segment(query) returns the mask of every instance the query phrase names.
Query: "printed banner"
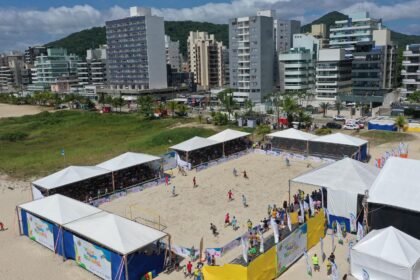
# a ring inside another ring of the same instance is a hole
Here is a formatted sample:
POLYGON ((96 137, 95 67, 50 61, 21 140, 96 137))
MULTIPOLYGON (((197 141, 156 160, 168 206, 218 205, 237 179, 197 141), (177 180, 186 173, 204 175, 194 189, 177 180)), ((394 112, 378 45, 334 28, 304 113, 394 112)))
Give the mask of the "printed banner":
POLYGON ((322 262, 324 262, 326 258, 326 255, 324 251, 324 245, 323 238, 320 238, 321 255, 322 262))
POLYGON ((77 237, 78 236, 73 235, 74 246, 75 248, 76 263, 80 266, 100 277, 107 280, 112 280, 111 263, 111 254, 108 250, 99 247, 84 240, 77 237))
POLYGON ((304 253, 306 264, 307 274, 311 276, 312 276, 312 268, 309 260, 309 256, 305 250, 304 253))
POLYGON ((362 224, 358 223, 357 233, 356 240, 359 241, 362 239, 363 239, 364 235, 364 230, 362 224))
POLYGON ((205 252, 211 256, 218 257, 216 258, 222 257, 222 248, 207 248, 205 252))
POLYGON ((177 167, 177 163, 176 152, 172 151, 172 152, 167 153, 162 156, 163 160, 163 167, 164 171, 173 169, 177 167))
POLYGON ((339 279, 340 277, 337 265, 334 263, 332 263, 332 279, 335 280, 341 280, 339 279))
POLYGON ((350 232, 356 232, 356 224, 357 222, 355 214, 351 213, 350 214, 350 232))
POLYGON ((28 213, 27 213, 28 235, 30 239, 35 241, 43 245, 53 251, 54 251, 54 242, 53 229, 53 225, 34 216, 28 213))
POLYGON ((307 242, 307 226, 308 225, 304 224, 293 232, 283 240, 276 245, 277 246, 276 250, 277 254, 277 275, 280 275, 282 273, 303 254, 306 248, 307 242))
POLYGON ((287 213, 287 224, 290 232, 291 230, 292 232, 292 225, 290 215, 291 214, 287 213))
POLYGON ((242 249, 243 258, 246 263, 248 263, 248 246, 249 248, 248 242, 248 238, 245 236, 244 235, 241 239, 242 248, 243 250, 242 249))
POLYGON ((240 237, 228 243, 224 246, 223 246, 222 250, 222 254, 224 254, 233 249, 241 245, 241 239, 240 237))
POLYGON ((279 241, 279 230, 278 225, 273 217, 272 219, 271 217, 270 222, 270 223, 274 233, 274 241, 276 245, 279 241))
POLYGON ((338 242, 339 244, 343 244, 343 236, 341 226, 341 224, 337 222, 337 234, 338 242))

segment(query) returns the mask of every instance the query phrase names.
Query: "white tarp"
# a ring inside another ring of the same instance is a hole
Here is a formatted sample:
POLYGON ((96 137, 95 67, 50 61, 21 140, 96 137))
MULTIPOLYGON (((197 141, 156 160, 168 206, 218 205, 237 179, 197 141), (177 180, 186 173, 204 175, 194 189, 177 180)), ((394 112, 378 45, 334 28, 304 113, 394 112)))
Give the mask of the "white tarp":
POLYGON ((221 143, 244 137, 250 135, 250 133, 238 131, 230 129, 227 129, 207 138, 208 139, 216 141, 221 143))
POLYGON ((269 137, 285 138, 299 140, 305 141, 316 138, 317 136, 312 134, 301 131, 293 128, 291 128, 284 130, 275 132, 267 135, 269 137))
POLYGON ((131 253, 145 246, 166 236, 167 234, 149 227, 116 215, 105 212, 101 212, 78 220, 65 225, 64 227, 76 233, 89 237, 89 239, 114 251, 123 255, 131 253))
POLYGON ((219 142, 217 141, 197 136, 169 148, 175 150, 183 151, 187 152, 203 148, 217 144, 219 144, 219 142))
POLYGON ((155 161, 161 159, 158 157, 141 153, 125 152, 127 153, 122 154, 107 161, 101 163, 97 165, 98 167, 112 171, 116 171, 134 166, 140 165, 146 163, 155 161))
POLYGON ((359 147, 360 146, 367 143, 369 141, 363 140, 363 139, 351 136, 341 133, 333 133, 335 134, 331 134, 314 138, 309 140, 309 141, 318 142, 331 143, 344 145, 355 146, 359 147))
POLYGON ((384 166, 381 170, 378 176, 372 185, 369 192, 368 202, 392 206, 410 210, 420 212, 420 161, 418 160, 407 159, 395 157, 391 157, 386 162, 384 166))
POLYGON ((291 181, 296 183, 307 184, 327 188, 328 193, 327 198, 328 211, 332 215, 343 217, 350 219, 350 213, 357 215, 357 198, 358 194, 364 195, 366 190, 369 190, 379 173, 379 169, 375 167, 350 158, 344 158, 344 159, 319 167, 293 179, 291 181))
POLYGON ((96 166, 70 166, 66 168, 41 179, 37 180, 32 183, 33 185, 41 187, 45 189, 52 189, 63 186, 73 183, 91 178, 110 173, 110 171, 96 166))
POLYGON ((373 230, 353 247, 350 252, 351 256, 351 274, 358 279, 362 280, 366 279, 375 280, 396 280, 400 279, 411 280, 416 280, 420 279, 420 241, 403 232, 393 227, 389 227, 381 230, 373 230))
POLYGON ((78 219, 101 212, 103 211, 97 208, 73 199, 59 194, 54 194, 56 195, 49 196, 42 199, 36 200, 20 205, 19 207, 40 217, 48 220, 59 225, 63 225, 78 219))

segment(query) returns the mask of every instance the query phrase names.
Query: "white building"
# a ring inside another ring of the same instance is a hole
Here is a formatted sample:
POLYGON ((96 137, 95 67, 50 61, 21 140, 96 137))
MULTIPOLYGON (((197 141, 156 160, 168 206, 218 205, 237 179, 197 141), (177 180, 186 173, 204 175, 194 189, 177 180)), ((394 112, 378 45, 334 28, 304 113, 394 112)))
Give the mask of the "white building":
POLYGON ((345 48, 347 57, 352 57, 352 53, 355 47, 355 44, 359 42, 367 42, 372 41, 373 30, 381 29, 382 24, 381 19, 374 19, 370 17, 368 12, 361 12, 359 13, 349 14, 347 20, 335 21, 335 25, 330 26, 330 39, 329 43, 331 48, 345 48))
POLYGON ((87 50, 86 60, 82 62, 77 63, 77 76, 79 81, 79 85, 103 85, 107 82, 106 67, 107 56, 106 53, 107 46, 103 45, 96 49, 91 49, 87 50))
POLYGON ((403 59, 402 64, 403 68, 401 74, 403 77, 402 83, 403 85, 403 93, 408 95, 416 91, 420 90, 420 44, 412 44, 406 46, 406 50, 403 53, 403 59))
POLYGON ((279 69, 280 91, 283 92, 287 91, 308 90, 312 89, 314 86, 314 61, 312 57, 312 54, 309 49, 303 48, 292 48, 287 52, 279 54, 279 69))
POLYGON ((179 48, 179 41, 171 41, 171 40, 170 36, 166 35, 165 36, 165 40, 166 60, 166 64, 168 64, 172 67, 170 68, 173 69, 177 72, 179 72, 181 68, 181 62, 179 48))
POLYGON ((341 94, 346 94, 350 93, 352 84, 351 75, 352 67, 351 60, 345 58, 345 49, 321 49, 319 52, 319 57, 316 66, 316 95, 320 98, 330 98, 335 100, 336 97, 341 94))

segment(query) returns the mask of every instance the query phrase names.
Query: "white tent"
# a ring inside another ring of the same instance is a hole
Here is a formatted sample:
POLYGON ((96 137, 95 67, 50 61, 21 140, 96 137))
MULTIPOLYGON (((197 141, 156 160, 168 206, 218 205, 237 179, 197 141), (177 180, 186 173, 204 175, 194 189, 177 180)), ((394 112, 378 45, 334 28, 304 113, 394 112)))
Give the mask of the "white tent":
POLYGON ((351 136, 341 133, 333 133, 335 134, 331 134, 314 138, 309 141, 328 143, 339 144, 343 145, 356 146, 360 146, 364 144, 368 143, 368 141, 355 137, 351 136))
POLYGON ((45 198, 41 200, 35 200, 18 206, 23 209, 36 215, 40 217, 48 220, 59 225, 63 225, 70 222, 74 221, 87 216, 102 212, 100 209, 59 194, 55 194, 45 198))
POLYGON ((416 280, 420 279, 420 241, 409 235, 400 231, 393 227, 389 227, 379 230, 373 230, 353 247, 350 252, 351 256, 351 274, 358 279, 362 280, 366 279, 375 280, 396 280, 400 279, 409 280, 416 280))
POLYGON ((106 174, 111 172, 110 171, 96 166, 69 166, 69 167, 45 177, 35 181, 32 184, 49 190, 84 180, 106 174))
POLYGON ((380 173, 372 185, 369 192, 368 202, 396 207, 418 212, 420 212, 420 160, 405 159, 396 157, 391 157, 386 161, 385 166, 381 169, 380 173))
POLYGON ((207 138, 207 139, 216 141, 221 143, 233 140, 244 137, 245 137, 251 134, 250 133, 238 131, 230 129, 227 129, 225 130, 207 138))
POLYGON ((328 212, 332 215, 345 218, 350 220, 350 213, 356 216, 357 206, 357 200, 358 194, 364 195, 366 190, 369 190, 379 173, 379 169, 373 166, 348 158, 347 158, 325 165, 292 179, 292 182, 312 185, 326 188, 328 192, 327 199, 328 212))
POLYGON ((313 139, 318 136, 312 134, 301 131, 293 128, 291 128, 284 130, 275 132, 267 135, 269 137, 275 137, 292 139, 306 141, 312 139, 313 139))
POLYGON ((101 212, 78 220, 65 225, 65 228, 75 233, 88 238, 93 241, 123 255, 127 255, 140 249, 155 241, 159 240, 168 234, 154 229, 127 219, 116 215, 105 212, 101 212))
POLYGON ((185 151, 183 152, 188 152, 199 149, 218 144, 220 143, 217 141, 197 136, 171 147, 170 148, 174 150, 185 151))
POLYGON ((134 166, 140 165, 146 163, 158 160, 161 158, 154 156, 146 154, 140 153, 127 152, 127 153, 122 154, 109 160, 101 163, 97 165, 98 167, 112 171, 116 171, 134 166))

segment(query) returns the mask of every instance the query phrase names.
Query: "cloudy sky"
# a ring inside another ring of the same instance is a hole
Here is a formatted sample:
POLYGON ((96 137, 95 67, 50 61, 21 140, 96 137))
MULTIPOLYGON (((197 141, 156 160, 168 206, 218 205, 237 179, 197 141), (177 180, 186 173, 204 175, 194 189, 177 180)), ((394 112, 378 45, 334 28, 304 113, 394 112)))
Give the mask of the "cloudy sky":
POLYGON ((103 26, 106 20, 120 18, 128 15, 128 8, 135 5, 153 7, 153 13, 163 16, 167 20, 186 20, 207 21, 217 23, 226 23, 229 18, 240 16, 254 15, 257 9, 275 9, 279 18, 298 19, 304 23, 308 23, 328 12, 336 10, 345 13, 368 10, 374 18, 382 18, 385 25, 396 31, 408 34, 420 34, 420 0, 367 0, 363 1, 355 0, 213 0, 209 1, 203 0, 92 0, 0 0, 0 51, 22 50, 30 45, 43 44, 83 29, 95 26, 103 26))

